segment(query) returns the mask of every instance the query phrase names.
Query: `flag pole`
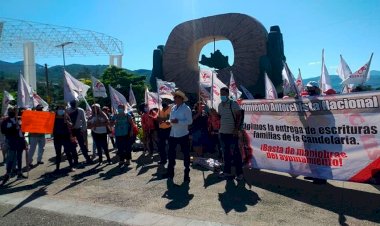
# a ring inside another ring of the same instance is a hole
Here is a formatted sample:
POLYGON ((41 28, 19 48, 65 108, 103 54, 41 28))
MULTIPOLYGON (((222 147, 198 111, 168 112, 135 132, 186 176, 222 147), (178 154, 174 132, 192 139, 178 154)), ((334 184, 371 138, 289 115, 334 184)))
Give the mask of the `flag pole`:
POLYGON ((201 99, 200 92, 201 92, 200 87, 200 66, 198 66, 198 103, 201 99))
POLYGON ((214 92, 214 76, 213 75, 214 71, 212 70, 211 69, 211 74, 212 76, 211 81, 212 79, 211 83, 212 81, 211 86, 211 107, 214 108, 213 101, 214 97, 213 92, 214 94, 213 90, 214 92))
POLYGON ((156 78, 157 93, 158 101, 158 110, 160 110, 160 96, 158 84, 158 79, 156 78))

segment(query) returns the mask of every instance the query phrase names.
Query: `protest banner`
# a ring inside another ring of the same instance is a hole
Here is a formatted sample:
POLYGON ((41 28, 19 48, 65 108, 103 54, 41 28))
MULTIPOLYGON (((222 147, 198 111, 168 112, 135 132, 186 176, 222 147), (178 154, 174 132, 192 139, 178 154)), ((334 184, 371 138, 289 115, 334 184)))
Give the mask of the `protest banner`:
POLYGON ((244 127, 244 135, 251 159, 251 163, 254 168, 265 169, 318 178, 367 183, 376 175, 380 174, 380 149, 379 144, 380 110, 379 106, 380 92, 363 92, 350 94, 303 98, 299 99, 251 100, 245 100, 241 102, 241 107, 245 110, 244 127))
POLYGON ((39 111, 33 111, 28 110, 24 111, 21 118, 22 122, 21 126, 22 132, 36 133, 47 134, 51 134, 53 131, 55 117, 55 113, 39 111))

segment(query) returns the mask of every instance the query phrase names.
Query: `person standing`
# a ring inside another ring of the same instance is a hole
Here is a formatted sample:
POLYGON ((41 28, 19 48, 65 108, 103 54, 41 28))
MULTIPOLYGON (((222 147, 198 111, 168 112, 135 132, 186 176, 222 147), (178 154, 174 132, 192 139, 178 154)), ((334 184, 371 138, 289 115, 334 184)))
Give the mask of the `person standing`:
POLYGON ((219 175, 223 178, 230 178, 234 176, 231 174, 232 160, 234 163, 236 172, 237 180, 241 180, 244 178, 242 168, 242 159, 240 151, 238 145, 238 133, 240 129, 241 113, 241 109, 239 105, 234 101, 229 98, 229 90, 226 86, 220 89, 221 98, 221 102, 218 106, 218 112, 221 118, 220 123, 221 123, 219 132, 220 134, 220 140, 224 155, 224 171, 219 175))
POLYGON ((75 171, 75 165, 78 161, 78 158, 75 146, 76 146, 75 139, 72 135, 72 131, 71 129, 73 125, 69 116, 65 109, 65 105, 62 103, 57 106, 56 111, 56 115, 54 123, 53 136, 54 146, 56 154, 56 168, 55 172, 59 174, 62 154, 62 147, 64 148, 64 152, 69 163, 70 171, 75 171))
POLYGON ((92 134, 97 151, 98 151, 99 165, 103 164, 103 155, 102 151, 104 150, 105 156, 106 154, 108 164, 111 164, 111 159, 109 153, 107 139, 107 127, 109 123, 109 121, 107 115, 101 111, 100 106, 99 104, 94 104, 92 107, 92 115, 89 120, 88 123, 89 128, 92 130, 92 134))
POLYGON ((115 114, 111 120, 111 122, 115 127, 115 131, 116 143, 118 151, 119 161, 119 166, 120 168, 124 166, 124 164, 126 165, 130 165, 131 157, 132 159, 131 153, 131 149, 127 148, 129 147, 128 142, 130 142, 132 134, 132 129, 131 127, 132 123, 132 119, 130 115, 126 113, 125 112, 125 106, 123 105, 119 105, 117 110, 117 114, 115 114))
POLYGON ((88 152, 88 147, 86 146, 87 132, 87 125, 85 113, 83 109, 77 106, 78 104, 76 100, 72 100, 69 104, 70 104, 70 108, 68 109, 68 113, 73 124, 72 133, 72 135, 76 138, 79 145, 82 153, 85 159, 87 164, 92 164, 93 162, 89 156, 88 152))
MULTIPOLYGON (((108 136, 111 141, 113 149, 117 148, 116 147, 113 131, 113 127, 109 126, 108 125, 107 130, 108 136)), ((111 119, 113 115, 111 113, 110 109, 106 106, 105 105, 102 109, 103 112, 107 115, 108 119, 111 119)))
POLYGON ((205 146, 207 134, 207 128, 208 118, 206 113, 204 109, 205 107, 203 103, 199 102, 194 105, 193 113, 192 111, 193 119, 192 117, 193 120, 191 128, 192 138, 192 145, 193 149, 198 157, 203 157, 203 147, 205 146))
POLYGON ((209 136, 211 141, 210 148, 210 153, 214 153, 215 152, 215 148, 217 148, 219 161, 220 160, 222 160, 222 154, 220 146, 219 138, 220 120, 220 116, 214 108, 212 108, 211 107, 210 112, 208 119, 208 126, 209 136))
POLYGON ((185 94, 181 91, 177 90, 177 91, 173 93, 175 105, 172 108, 169 119, 171 124, 171 128, 169 140, 169 144, 168 161, 169 159, 168 168, 168 179, 172 180, 174 176, 174 172, 176 153, 176 148, 179 144, 183 153, 185 171, 184 169, 184 182, 190 182, 190 178, 189 174, 190 170, 190 164, 189 141, 189 131, 188 127, 192 124, 192 114, 191 110, 184 102, 189 101, 185 94))
MULTIPOLYGON (((156 113, 152 108, 150 111, 146 105, 144 105, 144 110, 142 111, 141 117, 141 121, 143 132, 144 154, 147 150, 150 156, 152 156, 154 151, 154 132, 155 128, 154 123, 155 117, 157 117, 156 113)), ((141 110, 142 110, 142 106, 141 105, 141 110)))
POLYGON ((170 121, 169 120, 171 109, 168 104, 169 103, 163 102, 162 104, 162 108, 163 109, 159 110, 158 117, 159 126, 158 133, 158 140, 159 138, 158 145, 158 149, 160 157, 160 161, 159 164, 164 166, 167 162, 167 158, 166 143, 169 139, 171 127, 170 121))
MULTIPOLYGON (((38 144, 38 146, 37 165, 44 164, 44 163, 42 160, 43 155, 45 147, 45 134, 31 133, 29 135, 30 150, 29 148, 29 156, 28 163, 30 168, 32 168, 34 167, 33 162, 33 157, 38 144)), ((36 106, 35 110, 37 111, 41 111, 43 110, 43 106, 39 104, 39 105, 36 106)))
POLYGON ((21 133, 21 128, 20 123, 17 117, 16 108, 12 107, 8 109, 8 117, 3 120, 1 124, 1 131, 5 136, 5 142, 7 146, 7 154, 6 173, 3 178, 2 185, 4 185, 9 179, 13 168, 17 161, 17 171, 19 179, 23 179, 27 178, 22 173, 22 156, 23 150, 27 150, 27 144, 24 136, 22 132, 21 133))

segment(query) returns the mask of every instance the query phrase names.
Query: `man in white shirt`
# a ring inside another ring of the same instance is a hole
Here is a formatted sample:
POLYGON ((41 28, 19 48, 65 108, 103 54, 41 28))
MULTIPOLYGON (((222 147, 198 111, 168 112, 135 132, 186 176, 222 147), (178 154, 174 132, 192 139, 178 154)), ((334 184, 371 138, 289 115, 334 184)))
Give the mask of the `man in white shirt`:
POLYGON ((78 104, 76 100, 72 100, 74 101, 70 101, 70 108, 68 109, 68 113, 73 124, 72 134, 77 140, 83 155, 85 157, 86 161, 88 164, 92 164, 93 162, 89 156, 88 151, 88 149, 85 143, 87 136, 87 123, 84 110, 76 105, 78 105, 78 104))
POLYGON ((168 168, 168 179, 172 180, 174 176, 174 170, 176 154, 176 149, 177 145, 181 145, 181 151, 183 152, 184 160, 184 168, 185 166, 184 175, 184 182, 189 183, 190 181, 189 173, 190 171, 189 134, 188 126, 192 123, 192 114, 191 110, 185 103, 188 99, 184 93, 179 90, 173 93, 175 105, 172 108, 169 119, 171 124, 171 129, 170 133, 169 142, 168 161, 169 159, 168 168))

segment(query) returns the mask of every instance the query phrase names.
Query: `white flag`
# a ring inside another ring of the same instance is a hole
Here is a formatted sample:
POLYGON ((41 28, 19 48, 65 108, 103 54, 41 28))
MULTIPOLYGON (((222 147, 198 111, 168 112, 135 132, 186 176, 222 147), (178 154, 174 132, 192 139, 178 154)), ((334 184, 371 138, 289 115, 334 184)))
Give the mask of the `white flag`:
POLYGON ((332 89, 332 87, 329 72, 328 74, 327 68, 325 64, 324 57, 324 48, 322 51, 322 68, 320 81, 321 91, 323 93, 328 90, 331 89, 332 89))
POLYGON ((229 86, 230 95, 234 101, 235 100, 236 100, 241 97, 242 93, 243 92, 239 91, 237 85, 233 76, 233 74, 231 70, 230 72, 230 76, 231 74, 229 86))
POLYGON ((36 105, 40 105, 42 106, 44 111, 47 111, 49 107, 48 103, 41 98, 37 93, 33 91, 32 100, 33 98, 34 107, 38 106, 36 105))
POLYGON ((241 88, 244 93, 248 99, 254 99, 254 97, 247 88, 246 88, 242 85, 240 85, 241 88))
POLYGON ((29 84, 28 85, 22 74, 20 73, 18 84, 17 103, 18 107, 27 108, 33 108, 33 101, 32 94, 33 96, 32 90, 29 84))
POLYGON ((73 100, 78 100, 83 99, 86 97, 88 89, 91 87, 83 83, 76 79, 72 76, 66 71, 64 71, 64 100, 67 102, 69 102, 73 100))
POLYGON ((130 84, 129 97, 129 103, 131 107, 136 106, 137 104, 134 94, 132 87, 132 84, 130 84))
POLYGON ((199 80, 200 84, 201 84, 205 87, 211 87, 212 85, 212 75, 216 73, 214 72, 210 69, 200 69, 200 73, 199 76, 200 76, 199 80))
POLYGON ((266 73, 265 74, 265 81, 266 99, 276 99, 278 98, 276 90, 273 84, 266 73))
POLYGON ((212 107, 217 110, 218 110, 218 107, 221 102, 221 100, 220 89, 224 87, 228 87, 218 78, 216 73, 214 73, 212 75, 213 77, 212 82, 213 80, 212 93, 212 107))
POLYGON ((92 83, 93 97, 103 97, 103 98, 107 97, 106 89, 103 83, 102 83, 97 79, 93 76, 91 76, 92 83))
POLYGON ((2 114, 3 116, 7 116, 8 109, 10 106, 10 101, 14 100, 14 97, 8 92, 4 90, 3 92, 2 109, 2 114))
POLYGON ((144 103, 147 104, 148 104, 148 101, 149 91, 148 87, 145 87, 144 99, 144 103))
POLYGON ((294 76, 290 70, 287 64, 287 63, 283 62, 284 66, 282 71, 283 87, 283 94, 284 96, 288 96, 290 94, 298 95, 298 90, 295 81, 294 76))
POLYGON ((352 73, 352 72, 345 60, 343 58, 341 54, 340 57, 340 63, 337 69, 337 73, 338 75, 342 80, 343 81, 349 77, 352 73))
POLYGON ((126 113, 131 110, 131 107, 124 96, 119 92, 116 90, 110 85, 109 86, 109 90, 111 102, 112 107, 116 113, 119 105, 124 105, 125 107, 125 111, 126 113))
POLYGON ((146 104, 148 105, 148 109, 150 110, 154 108, 158 108, 159 110, 159 105, 160 101, 162 104, 162 101, 158 94, 159 93, 152 92, 148 92, 147 96, 147 100, 146 104))
POLYGON ((368 62, 358 70, 352 74, 342 82, 342 85, 350 84, 361 85, 368 81, 369 77, 369 71, 372 58, 373 57, 373 53, 372 53, 368 62))
POLYGON ((304 86, 302 77, 300 69, 299 70, 299 71, 297 79, 295 83, 296 83, 297 91, 298 89, 298 94, 300 94, 303 90, 304 92, 304 86))
POLYGON ((199 86, 199 90, 200 98, 204 100, 211 100, 211 95, 209 91, 201 84, 199 86))
POLYGON ((200 98, 203 102, 204 103, 210 108, 212 108, 211 99, 211 93, 201 84, 199 84, 199 92, 200 98))
POLYGON ((157 79, 157 87, 158 93, 160 97, 160 98, 164 98, 172 100, 174 100, 174 98, 172 94, 172 92, 175 92, 176 85, 174 82, 170 82, 164 81, 160 79, 157 79))

